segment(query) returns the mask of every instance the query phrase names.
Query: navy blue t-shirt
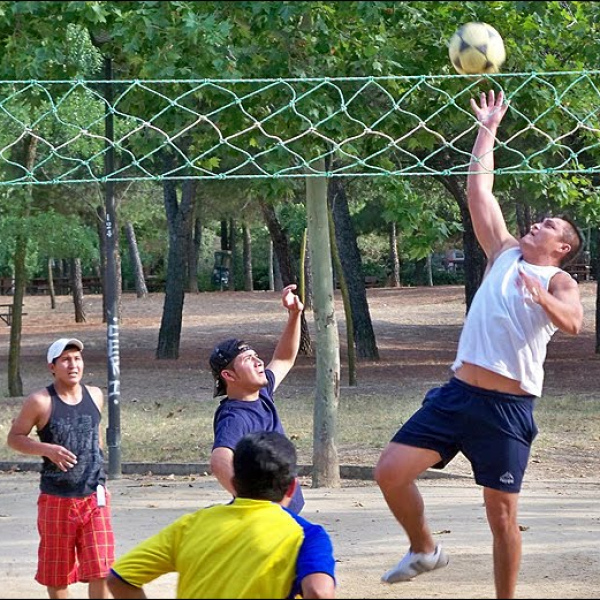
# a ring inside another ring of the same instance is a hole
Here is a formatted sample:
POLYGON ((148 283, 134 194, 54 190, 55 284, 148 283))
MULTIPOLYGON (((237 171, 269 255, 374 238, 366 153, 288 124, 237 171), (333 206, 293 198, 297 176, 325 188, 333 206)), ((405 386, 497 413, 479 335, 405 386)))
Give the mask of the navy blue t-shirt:
MULTIPOLYGON (((259 392, 259 399, 251 401, 243 401, 227 398, 221 401, 215 413, 213 422, 214 436, 213 450, 218 447, 225 447, 233 450, 241 438, 248 433, 265 431, 269 432, 275 431, 285 435, 273 398, 273 390, 275 382, 275 377, 272 371, 267 369, 265 373, 268 383, 259 392)), ((305 503, 301 488, 299 484, 289 506, 289 510, 299 514, 305 503)))

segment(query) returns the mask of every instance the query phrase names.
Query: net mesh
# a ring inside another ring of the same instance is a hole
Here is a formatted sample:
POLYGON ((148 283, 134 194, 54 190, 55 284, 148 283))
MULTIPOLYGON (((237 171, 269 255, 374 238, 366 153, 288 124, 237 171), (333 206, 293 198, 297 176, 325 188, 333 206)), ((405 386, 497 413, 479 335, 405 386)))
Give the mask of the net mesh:
POLYGON ((181 179, 283 178, 321 176, 416 176, 466 174, 477 124, 470 107, 470 99, 491 88, 503 89, 510 106, 497 143, 495 173, 593 173, 600 170, 599 134, 600 71, 498 74, 481 76, 432 76, 230 80, 0 81, 0 185, 44 184, 181 179), (38 139, 32 167, 26 169, 16 150, 28 134, 38 139), (114 169, 105 173, 105 155, 111 147, 114 152, 114 169), (114 134, 107 135, 107 114, 114 124, 114 134), (326 172, 320 170, 325 158, 326 172))

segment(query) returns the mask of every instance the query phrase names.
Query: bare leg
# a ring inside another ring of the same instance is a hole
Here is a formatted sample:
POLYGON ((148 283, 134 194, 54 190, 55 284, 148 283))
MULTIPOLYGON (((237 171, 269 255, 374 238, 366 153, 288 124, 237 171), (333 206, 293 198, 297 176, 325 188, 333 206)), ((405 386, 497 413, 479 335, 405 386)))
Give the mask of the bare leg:
POLYGON ((63 600, 69 598, 68 586, 47 586, 48 595, 50 599, 56 599, 63 600))
POLYGON ((89 581, 88 594, 90 599, 109 599, 113 597, 110 593, 107 586, 106 579, 102 578, 89 581))
POLYGON ((503 492, 489 488, 484 488, 484 498, 488 522, 493 536, 493 556, 495 585, 497 598, 508 599, 514 598, 522 553, 522 540, 517 518, 517 511, 519 494, 503 492))
POLYGON ((404 529, 409 539, 411 551, 415 553, 432 553, 435 549, 435 543, 425 519, 424 508, 422 497, 415 483, 415 479, 428 468, 440 461, 440 455, 434 451, 403 445, 392 442, 384 449, 375 469, 375 478, 392 513, 399 523, 404 529))

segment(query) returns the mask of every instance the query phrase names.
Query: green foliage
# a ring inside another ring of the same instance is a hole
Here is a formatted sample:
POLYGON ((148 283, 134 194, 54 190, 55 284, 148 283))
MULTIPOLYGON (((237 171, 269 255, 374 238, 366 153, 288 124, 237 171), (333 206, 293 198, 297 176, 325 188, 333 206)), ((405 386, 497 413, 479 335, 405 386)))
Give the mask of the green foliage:
POLYGON ((13 259, 14 243, 17 236, 22 235, 28 238, 28 273, 32 276, 46 274, 46 260, 51 257, 56 259, 75 258, 80 258, 84 261, 98 261, 97 235, 77 217, 73 215, 67 216, 58 214, 51 209, 45 212, 35 213, 25 219, 21 217, 7 216, 0 221, 0 237, 2 241, 0 253, 0 269, 7 271, 11 269, 13 259))
MULTIPOLYGON (((354 202, 354 222, 357 233, 364 234, 377 231, 387 243, 389 224, 395 222, 401 250, 410 261, 425 258, 435 249, 439 249, 460 238, 462 229, 458 207, 441 189, 438 183, 422 180, 382 178, 372 182, 361 181, 351 186, 349 196, 354 202)), ((363 255, 368 260, 367 248, 379 248, 372 240, 365 244, 363 255)), ((389 255, 389 249, 386 244, 385 250, 380 252, 383 257, 389 255)))
MULTIPOLYGON (((489 22, 503 34, 508 57, 502 73, 594 69, 600 60, 600 5, 592 2, 251 2, 0 2, 0 32, 4 47, 0 60, 1 80, 62 79, 67 81, 98 76, 103 56, 112 57, 116 79, 169 79, 173 80, 128 98, 123 85, 117 92, 115 129, 120 157, 143 156, 142 162, 126 171, 130 174, 158 160, 150 142, 164 137, 163 131, 176 131, 172 142, 195 161, 200 172, 217 173, 248 157, 248 149, 261 150, 267 141, 310 126, 299 114, 304 113, 331 138, 350 138, 384 119, 392 137, 414 127, 415 131, 400 149, 418 159, 438 146, 439 140, 420 124, 421 114, 432 114, 443 99, 448 104, 426 124, 438 129, 465 154, 448 158, 441 152, 431 165, 440 171, 468 155, 472 138, 462 135, 468 125, 468 100, 484 85, 505 85, 512 105, 500 135, 525 155, 539 142, 539 130, 552 137, 566 118, 574 121, 571 147, 585 150, 578 156, 582 168, 599 163, 597 90, 583 82, 572 87, 568 76, 557 79, 555 89, 533 78, 521 87, 507 78, 478 82, 458 78, 450 82, 447 96, 432 87, 427 95, 410 99, 411 80, 368 86, 359 96, 349 83, 345 91, 326 83, 314 94, 302 96, 308 85, 293 91, 283 85, 253 97, 252 86, 242 81, 229 89, 213 83, 188 94, 178 79, 329 77, 452 74, 445 43, 460 24, 474 19, 489 22), (225 100, 231 103, 212 126, 194 123, 199 108, 209 112, 225 100), (297 101, 297 115, 279 109, 297 101), (404 99, 403 110, 389 117, 399 99, 404 99), (251 128, 252 118, 262 121, 262 129, 251 128), (552 105, 564 101, 568 114, 552 105), (234 96, 244 99, 244 114, 234 96), (217 146, 214 155, 205 151, 217 146)), ((0 147, 9 148, 26 126, 50 137, 61 151, 39 145, 44 177, 52 178, 67 165, 76 174, 102 175, 104 116, 101 85, 89 89, 64 83, 62 90, 51 95, 37 83, 14 97, 15 84, 3 87, 4 110, 0 115, 0 147), (63 143, 77 138, 67 153, 63 143)), ((362 186, 366 193, 352 203, 357 232, 378 231, 384 236, 387 221, 397 222, 402 249, 411 260, 421 258, 460 234, 458 209, 432 182, 383 179, 362 186)), ((496 189, 506 205, 514 194, 539 210, 569 209, 584 224, 598 223, 600 207, 595 180, 585 175, 558 176, 552 172, 538 177, 497 176, 496 189)), ((206 220, 231 217, 256 211, 256 195, 272 200, 296 195, 301 186, 280 180, 249 184, 225 182, 200 195, 206 220)), ((134 222, 145 261, 152 261, 167 248, 166 229, 155 185, 151 201, 129 200, 129 189, 120 206, 120 218, 134 222)), ((279 210, 293 245, 299 242, 304 218, 297 203, 279 210)), ((361 146, 354 138, 336 152, 341 165, 347 155, 381 151, 387 142, 375 137, 361 146)), ((565 159, 566 148, 549 147, 531 160, 531 167, 546 168, 565 159)), ((297 153, 315 158, 326 149, 322 136, 291 145, 297 153)), ((61 204, 54 191, 35 199, 33 210, 61 204)), ((282 158, 277 149, 259 158, 258 165, 268 171, 282 158)), ((72 209, 94 226, 81 197, 73 196, 72 209)), ((403 154, 381 157, 381 166, 392 170, 402 164, 403 154)), ((0 197, 0 217, 9 212, 7 196, 0 197)), ((182 159, 173 167, 183 176, 190 173, 182 159)), ((7 254, 11 238, 2 238, 0 254, 7 254)), ((497 163, 502 167, 510 155, 500 150, 497 163)))
POLYGON ((381 281, 386 281, 389 271, 388 265, 389 261, 389 245, 386 236, 373 232, 358 237, 357 242, 361 255, 363 267, 363 272, 365 276, 371 275, 376 277, 381 281))
POLYGON ((306 213, 306 208, 303 203, 281 202, 278 207, 277 214, 280 224, 288 234, 291 242, 298 245, 301 242, 304 231, 307 226, 306 213))

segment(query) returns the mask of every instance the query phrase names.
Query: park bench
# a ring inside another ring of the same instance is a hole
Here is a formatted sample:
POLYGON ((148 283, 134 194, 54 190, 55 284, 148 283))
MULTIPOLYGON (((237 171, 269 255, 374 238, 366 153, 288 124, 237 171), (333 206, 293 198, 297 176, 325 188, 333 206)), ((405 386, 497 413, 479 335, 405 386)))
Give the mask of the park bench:
POLYGON ((577 281, 591 281, 591 266, 587 264, 579 263, 569 265, 564 269, 577 281))
MULTIPOLYGON (((4 321, 8 327, 12 324, 13 309, 13 303, 5 303, 0 305, 0 319, 4 321)), ((21 314, 25 315, 28 313, 23 313, 21 314)))
MULTIPOLYGON (((372 288, 380 286, 380 280, 378 276, 370 275, 364 276, 364 282, 365 288, 372 288)), ((336 278, 335 285, 338 290, 340 287, 340 283, 336 278)))
POLYGON ((0 295, 7 295, 12 293, 13 291, 14 279, 11 277, 0 277, 0 295))
MULTIPOLYGON (((33 278, 29 283, 27 287, 27 293, 31 295, 46 295, 50 293, 50 286, 47 278, 33 278)), ((82 279, 82 288, 84 293, 97 294, 102 293, 102 285, 100 277, 94 276, 84 276, 82 279)), ((56 277, 53 279, 54 293, 57 295, 66 295, 70 294, 72 290, 70 277, 56 277)))

